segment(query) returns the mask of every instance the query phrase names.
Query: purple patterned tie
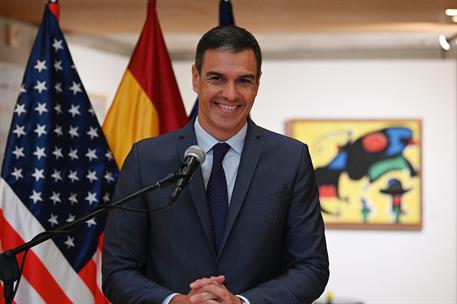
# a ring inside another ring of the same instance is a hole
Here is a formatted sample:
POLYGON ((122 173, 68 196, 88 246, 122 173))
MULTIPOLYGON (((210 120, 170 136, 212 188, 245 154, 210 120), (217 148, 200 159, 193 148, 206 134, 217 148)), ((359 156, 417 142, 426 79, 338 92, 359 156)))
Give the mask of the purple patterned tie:
POLYGON ((223 239, 226 220, 228 212, 228 197, 227 184, 222 162, 226 154, 230 147, 227 143, 219 143, 213 146, 213 161, 211 173, 207 187, 207 197, 211 214, 213 230, 214 234, 216 251, 219 251, 223 239))

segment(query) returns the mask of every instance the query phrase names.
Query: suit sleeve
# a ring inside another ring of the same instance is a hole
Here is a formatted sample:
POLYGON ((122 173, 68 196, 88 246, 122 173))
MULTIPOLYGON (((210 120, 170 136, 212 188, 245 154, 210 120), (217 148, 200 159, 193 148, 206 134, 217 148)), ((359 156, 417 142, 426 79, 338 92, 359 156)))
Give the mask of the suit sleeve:
POLYGON ((282 273, 277 277, 241 294, 247 298, 253 304, 260 303, 264 304, 283 303, 293 304, 311 303, 323 293, 329 277, 329 265, 324 230, 324 226, 320 210, 318 190, 313 167, 307 146, 303 145, 300 162, 297 166, 296 176, 292 188, 288 212, 283 259, 284 263, 282 273))
MULTIPOLYGON (((106 225, 102 261, 102 286, 105 296, 113 303, 161 303, 164 298, 173 292, 146 277, 149 221, 147 213, 141 212, 132 212, 119 209, 112 209, 109 213, 106 225)), ((137 150, 135 145, 126 159, 117 183, 113 199, 114 201, 136 191, 145 186, 141 184, 139 163, 137 150)), ((141 197, 123 204, 127 207, 143 209, 147 208, 144 199, 141 197)))

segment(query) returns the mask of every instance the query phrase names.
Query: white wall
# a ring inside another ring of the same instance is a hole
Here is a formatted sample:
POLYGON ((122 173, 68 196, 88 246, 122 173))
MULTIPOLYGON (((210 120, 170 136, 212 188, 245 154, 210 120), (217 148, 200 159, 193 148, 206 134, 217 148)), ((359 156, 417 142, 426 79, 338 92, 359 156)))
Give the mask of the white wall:
POLYGON ((72 57, 84 87, 88 93, 99 120, 101 124, 110 104, 112 101, 129 62, 129 58, 115 54, 88 48, 76 44, 68 43, 72 57))
POLYGON ((15 104, 21 87, 24 68, 13 64, 0 61, 0 160, 3 160, 4 153, 14 109, 15 104))

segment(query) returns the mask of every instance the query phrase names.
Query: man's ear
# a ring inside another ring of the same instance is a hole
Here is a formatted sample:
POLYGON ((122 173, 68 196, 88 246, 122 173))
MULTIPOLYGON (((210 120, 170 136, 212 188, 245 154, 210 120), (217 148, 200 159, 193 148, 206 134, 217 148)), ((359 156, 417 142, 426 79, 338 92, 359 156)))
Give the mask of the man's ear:
POLYGON ((255 83, 256 81, 256 94, 257 94, 260 84, 260 80, 262 73, 260 70, 258 77, 257 75, 256 79, 255 83))
POLYGON ((200 75, 195 64, 193 64, 192 67, 192 83, 193 91, 198 94, 198 86, 200 75))

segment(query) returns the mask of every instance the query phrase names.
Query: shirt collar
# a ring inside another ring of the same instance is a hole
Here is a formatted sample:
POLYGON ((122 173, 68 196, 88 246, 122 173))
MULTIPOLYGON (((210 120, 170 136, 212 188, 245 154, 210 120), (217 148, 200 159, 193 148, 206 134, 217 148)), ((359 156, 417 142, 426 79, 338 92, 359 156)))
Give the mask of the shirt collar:
MULTIPOLYGON (((203 129, 203 127, 199 124, 198 117, 195 120, 194 127, 198 145, 207 153, 211 150, 214 145, 220 142, 215 138, 203 129)), ((236 152, 241 155, 244 145, 245 138, 247 133, 247 123, 233 136, 224 142, 230 145, 231 148, 236 152)))

